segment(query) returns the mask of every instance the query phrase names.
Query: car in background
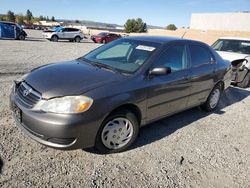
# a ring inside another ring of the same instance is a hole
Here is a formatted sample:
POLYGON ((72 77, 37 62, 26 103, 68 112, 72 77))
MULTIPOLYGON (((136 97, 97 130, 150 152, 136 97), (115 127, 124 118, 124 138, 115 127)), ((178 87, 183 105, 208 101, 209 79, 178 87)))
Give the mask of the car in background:
POLYGON ((53 42, 58 42, 58 40, 69 40, 71 42, 78 42, 78 43, 84 38, 86 38, 80 29, 72 28, 56 27, 52 29, 54 30, 44 30, 42 34, 43 37, 53 42))
POLYGON ((116 34, 114 33, 102 32, 97 35, 95 35, 91 36, 91 40, 96 43, 101 43, 105 44, 117 39, 121 38, 121 35, 116 34))
POLYGON ((18 126, 29 136, 42 144, 59 149, 76 149, 92 147, 103 153, 110 153, 124 151, 134 142, 139 132, 140 127, 168 116, 199 105, 204 111, 212 111, 216 109, 223 92, 230 84, 231 75, 230 70, 230 65, 226 62, 209 46, 201 42, 178 38, 162 37, 124 37, 97 48, 84 56, 72 61, 51 64, 36 68, 30 73, 15 81, 13 89, 10 95, 10 105, 18 126))
POLYGON ((244 88, 249 86, 250 82, 250 39, 246 38, 242 38, 224 37, 223 38, 219 38, 212 46, 213 49, 217 51, 217 52, 222 58, 231 62, 232 66, 233 75, 232 78, 232 83, 240 87, 244 88))
POLYGON ((21 26, 15 23, 11 22, 0 21, 0 39, 12 39, 21 40, 25 40, 26 36, 27 38, 27 33, 23 30, 21 26))

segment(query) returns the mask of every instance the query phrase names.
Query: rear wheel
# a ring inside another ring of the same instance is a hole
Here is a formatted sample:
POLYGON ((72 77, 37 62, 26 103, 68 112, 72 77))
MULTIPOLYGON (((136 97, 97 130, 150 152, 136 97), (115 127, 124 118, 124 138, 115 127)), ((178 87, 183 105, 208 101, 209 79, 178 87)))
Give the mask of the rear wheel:
POLYGON ((95 148, 100 152, 103 153, 114 153, 123 151, 127 149, 134 142, 137 137, 139 131, 139 127, 138 120, 135 115, 131 112, 127 110, 120 110, 116 112, 111 114, 103 123, 97 135, 96 140, 95 148))
POLYGON ((213 89, 210 94, 205 103, 201 105, 202 110, 209 112, 210 112, 216 109, 220 100, 222 91, 221 85, 219 84, 217 84, 213 89))
POLYGON ((20 34, 18 38, 20 40, 25 40, 25 36, 22 34, 20 34))
POLYGON ((237 86, 244 88, 246 88, 250 83, 250 72, 248 72, 243 81, 239 83, 237 83, 237 86))
POLYGON ((55 35, 54 34, 51 38, 51 41, 54 42, 58 42, 58 37, 55 35))
POLYGON ((81 39, 78 35, 77 37, 75 37, 74 41, 78 43, 82 40, 81 39))

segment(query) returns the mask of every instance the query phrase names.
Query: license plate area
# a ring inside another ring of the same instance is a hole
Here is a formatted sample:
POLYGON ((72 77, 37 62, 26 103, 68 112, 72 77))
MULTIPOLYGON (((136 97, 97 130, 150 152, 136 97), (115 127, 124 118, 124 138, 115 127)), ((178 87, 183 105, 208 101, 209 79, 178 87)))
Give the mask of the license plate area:
POLYGON ((237 73, 235 72, 233 72, 232 77, 232 81, 235 81, 237 76, 237 73))
POLYGON ((16 107, 18 106, 14 104, 13 107, 13 113, 17 120, 17 121, 21 122, 22 121, 21 118, 21 113, 22 113, 20 108, 18 107, 16 107))

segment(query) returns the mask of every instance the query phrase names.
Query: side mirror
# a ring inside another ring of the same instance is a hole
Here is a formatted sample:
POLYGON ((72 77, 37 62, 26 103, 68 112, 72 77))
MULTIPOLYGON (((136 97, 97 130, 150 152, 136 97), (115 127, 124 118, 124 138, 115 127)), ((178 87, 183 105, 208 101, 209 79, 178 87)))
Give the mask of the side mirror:
POLYGON ((149 75, 166 75, 171 73, 171 68, 169 67, 155 67, 157 68, 153 68, 153 69, 149 71, 149 75))

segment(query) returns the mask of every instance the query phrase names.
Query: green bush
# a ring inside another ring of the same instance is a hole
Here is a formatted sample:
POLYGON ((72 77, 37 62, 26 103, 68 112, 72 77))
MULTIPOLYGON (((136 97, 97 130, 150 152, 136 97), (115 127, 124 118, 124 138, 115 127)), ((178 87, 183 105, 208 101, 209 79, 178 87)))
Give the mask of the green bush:
POLYGON ((174 24, 170 24, 165 28, 168 30, 174 30, 174 32, 177 28, 174 24))
POLYGON ((136 18, 138 19, 128 19, 124 26, 125 28, 125 32, 128 33, 134 32, 135 33, 140 33, 147 32, 147 24, 143 22, 144 21, 140 18, 136 18))

